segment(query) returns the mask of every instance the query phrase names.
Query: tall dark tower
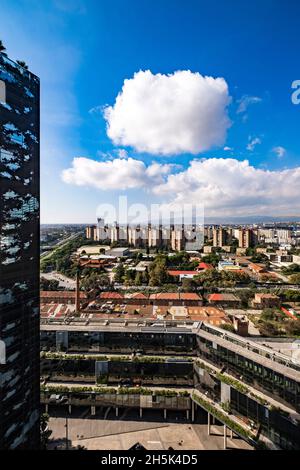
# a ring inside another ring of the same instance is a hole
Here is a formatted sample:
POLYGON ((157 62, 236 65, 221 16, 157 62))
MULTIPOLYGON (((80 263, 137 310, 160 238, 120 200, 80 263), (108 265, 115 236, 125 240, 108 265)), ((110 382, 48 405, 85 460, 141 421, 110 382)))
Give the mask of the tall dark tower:
POLYGON ((39 445, 39 213, 40 103, 39 93, 40 89, 39 79, 26 69, 10 60, 5 54, 0 53, 0 351, 0 449, 37 449, 39 445))

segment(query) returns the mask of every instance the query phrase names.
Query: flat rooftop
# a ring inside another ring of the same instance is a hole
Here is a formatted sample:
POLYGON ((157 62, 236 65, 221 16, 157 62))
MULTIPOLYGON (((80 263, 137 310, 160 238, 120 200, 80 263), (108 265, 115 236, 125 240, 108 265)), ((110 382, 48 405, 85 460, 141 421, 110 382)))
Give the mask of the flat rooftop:
MULTIPOLYGON (((277 354, 276 352, 269 349, 268 354, 274 358, 270 359, 261 354, 252 351, 255 347, 255 343, 248 342, 248 347, 247 345, 247 341, 245 341, 244 345, 239 345, 227 340, 219 336, 214 335, 206 331, 202 330, 197 332, 199 336, 209 340, 215 343, 220 346, 230 350, 240 355, 260 364, 265 367, 284 375, 289 378, 298 382, 300 382, 300 365, 298 370, 294 369, 294 364, 292 365, 289 357, 282 354, 277 354), (284 364, 278 363, 276 360, 277 356, 281 360, 287 362, 284 364)), ((259 346, 257 344, 257 350, 259 350, 259 346)))
POLYGON ((84 331, 138 333, 191 334, 195 334, 200 337, 204 338, 220 346, 228 349, 238 354, 286 376, 293 380, 300 382, 300 367, 294 363, 289 356, 277 352, 267 347, 258 344, 248 338, 244 338, 213 326, 199 322, 175 322, 153 321, 145 320, 140 322, 127 320, 104 321, 77 319, 69 323, 57 319, 42 322, 41 327, 41 331, 84 331), (270 358, 266 357, 267 354, 270 358))

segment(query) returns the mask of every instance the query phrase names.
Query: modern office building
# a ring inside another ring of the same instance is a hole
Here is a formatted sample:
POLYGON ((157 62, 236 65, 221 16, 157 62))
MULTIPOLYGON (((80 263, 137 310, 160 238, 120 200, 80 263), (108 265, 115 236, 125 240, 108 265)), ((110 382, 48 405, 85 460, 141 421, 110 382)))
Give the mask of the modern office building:
MULTIPOLYGON (((43 320, 41 326, 41 344, 43 353, 42 368, 42 375, 48 376, 52 374, 53 381, 68 381, 70 376, 76 377, 79 373, 81 382, 85 376, 88 384, 98 379, 98 373, 101 366, 103 383, 112 384, 117 381, 127 379, 143 384, 148 384, 148 373, 161 383, 171 385, 175 375, 179 384, 187 383, 195 389, 189 391, 192 399, 200 392, 202 399, 197 403, 219 420, 221 410, 227 410, 227 416, 221 421, 239 433, 241 424, 255 427, 258 440, 263 437, 278 449, 300 449, 300 365, 295 359, 265 345, 201 322, 156 321, 154 326, 152 320, 141 322, 135 320, 127 321, 124 327, 124 320, 113 320, 108 324, 99 319, 91 320, 86 324, 86 318, 75 318, 66 324, 63 319, 43 320), (170 372, 168 360, 164 360, 168 365, 160 363, 163 357, 172 357, 172 362, 179 362, 178 370, 170 372), (232 428, 231 418, 238 418, 240 425, 232 428), (109 364, 108 355, 114 354, 114 364, 109 364), (192 382, 191 361, 194 363, 194 382, 192 382), (74 361, 74 354, 80 354, 80 360, 74 361), (156 356, 160 358, 157 363, 152 359, 156 356), (151 363, 151 367, 145 364, 145 360, 151 363), (122 332, 118 321, 123 325, 122 332), (133 357, 132 364, 127 363, 133 357), (138 352, 138 359, 134 356, 138 352)), ((108 406, 100 396, 98 406, 108 406)), ((109 402, 109 406, 120 406, 120 402, 113 402, 109 402)), ((136 407, 146 407, 139 400, 136 407)), ((95 402, 86 403, 94 406, 95 402)))
POLYGON ((0 364, 0 449, 35 449, 39 447, 39 166, 40 100, 39 95, 40 85, 38 77, 16 63, 12 62, 5 54, 0 53, 0 251, 1 255, 0 274, 0 341, 2 348, 0 364))

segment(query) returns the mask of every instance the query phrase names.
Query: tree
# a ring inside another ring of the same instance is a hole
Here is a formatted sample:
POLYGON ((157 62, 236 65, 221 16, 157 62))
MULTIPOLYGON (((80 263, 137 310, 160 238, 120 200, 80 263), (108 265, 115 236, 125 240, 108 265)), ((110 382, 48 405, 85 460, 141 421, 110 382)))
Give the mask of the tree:
POLYGON ((167 269, 167 258, 165 255, 159 254, 154 260, 149 267, 149 284, 152 286, 159 286, 168 282, 170 277, 168 276, 167 269))
POLYGON ((223 323, 225 324, 221 324, 220 327, 221 328, 225 330, 230 332, 234 332, 235 330, 233 324, 229 323, 223 323))
POLYGON ((291 319, 286 325, 285 329, 286 329, 287 334, 294 336, 299 336, 300 334, 300 319, 294 320, 291 319))
POLYGON ((168 258, 167 263, 169 267, 176 267, 177 269, 186 270, 194 270, 199 263, 198 261, 190 261, 190 255, 185 251, 180 251, 169 257, 168 258))
POLYGON ((292 275, 298 273, 300 273, 300 265, 294 263, 286 267, 283 267, 282 269, 282 273, 286 275, 292 275))
POLYGON ((251 290, 247 289, 248 290, 243 290, 238 293, 239 298, 241 299, 242 307, 247 308, 249 304, 249 300, 253 297, 253 294, 251 290))
POLYGON ((135 280, 134 282, 136 286, 138 286, 142 285, 143 281, 143 277, 142 272, 138 271, 136 273, 135 280))
POLYGON ((50 435, 51 437, 52 432, 49 428, 49 424, 48 426, 50 416, 46 413, 42 413, 40 417, 40 435, 41 447, 42 449, 46 449, 49 441, 50 435))
POLYGON ((148 285, 149 281, 149 275, 147 270, 146 270, 145 271, 144 270, 142 274, 143 282, 142 280, 143 284, 144 284, 148 285))
POLYGON ((169 257, 168 262, 168 263, 170 266, 174 266, 181 267, 188 264, 189 262, 189 254, 184 251, 180 251, 169 257))
POLYGON ((218 271, 214 269, 210 269, 200 273, 196 278, 194 278, 197 283, 205 287, 233 287, 240 283, 244 284, 250 282, 250 277, 245 273, 225 271, 218 271))
POLYGON ((300 294, 299 290, 293 290, 289 289, 291 290, 286 290, 281 294, 284 298, 286 301, 290 301, 295 302, 300 301, 300 294))
POLYGON ((125 271, 124 267, 122 263, 119 263, 117 267, 115 273, 114 281, 118 283, 122 283, 124 279, 125 271))
POLYGON ((143 253, 141 252, 137 252, 136 254, 136 258, 135 256, 137 262, 142 260, 143 258, 143 253))
POLYGON ((0 42, 0 53, 4 54, 2 55, 7 55, 6 52, 6 48, 3 43, 1 39, 0 42))
POLYGON ((105 273, 100 274, 96 272, 91 272, 93 273, 89 273, 81 280, 81 284, 82 288, 86 291, 89 291, 94 289, 99 290, 103 287, 109 286, 110 284, 109 276, 105 273))
POLYGON ((265 320, 267 321, 272 320, 276 320, 277 318, 277 316, 275 310, 270 308, 267 308, 263 310, 260 317, 261 320, 265 320))
POLYGON ((123 278, 123 282, 127 285, 134 285, 135 283, 136 271, 133 269, 127 269, 123 278))
POLYGON ((19 65, 25 69, 28 70, 28 66, 27 65, 24 61, 18 60, 16 61, 18 65, 19 65))
POLYGON ((40 289, 46 291, 54 291, 58 290, 59 286, 59 281, 55 279, 53 279, 49 280, 43 277, 40 280, 40 289))
POLYGON ((264 321, 260 323, 259 322, 258 326, 260 334, 263 336, 269 337, 276 336, 280 333, 279 328, 271 321, 264 321))
POLYGON ((193 279, 189 278, 184 278, 182 282, 182 289, 187 292, 190 292, 194 290, 196 286, 196 284, 193 279))
POLYGON ((289 279, 290 283, 298 285, 300 285, 300 273, 296 273, 296 274, 291 275, 289 279))
POLYGON ((212 253, 202 257, 202 261, 205 263, 207 263, 213 265, 214 267, 217 266, 221 258, 221 256, 215 253, 212 253))

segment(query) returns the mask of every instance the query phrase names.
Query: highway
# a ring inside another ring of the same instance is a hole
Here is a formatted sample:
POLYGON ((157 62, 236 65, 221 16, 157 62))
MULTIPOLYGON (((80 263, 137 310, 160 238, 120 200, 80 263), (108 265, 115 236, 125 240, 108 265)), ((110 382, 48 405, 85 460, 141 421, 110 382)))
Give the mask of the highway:
POLYGON ((79 234, 78 232, 76 233, 71 235, 67 238, 60 241, 56 244, 54 245, 53 250, 44 252, 40 254, 40 259, 46 259, 46 258, 51 256, 56 250, 61 248, 67 244, 72 240, 79 237, 79 236, 83 236, 82 235, 81 231, 79 234))

